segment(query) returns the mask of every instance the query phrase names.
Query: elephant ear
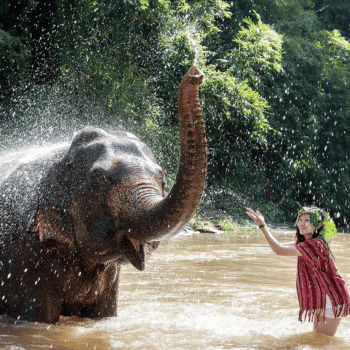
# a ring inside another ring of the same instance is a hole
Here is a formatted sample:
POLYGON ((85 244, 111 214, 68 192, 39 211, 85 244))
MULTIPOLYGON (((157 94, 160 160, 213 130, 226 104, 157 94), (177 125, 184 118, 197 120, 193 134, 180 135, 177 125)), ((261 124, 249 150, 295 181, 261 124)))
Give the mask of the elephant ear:
POLYGON ((70 247, 75 242, 73 225, 68 213, 68 209, 64 199, 63 189, 57 182, 49 185, 44 181, 40 187, 37 203, 38 202, 37 206, 28 223, 27 230, 29 232, 37 233, 41 242, 52 240, 62 244, 68 244, 70 247))
POLYGON ((61 216, 58 213, 51 209, 43 209, 37 208, 31 217, 27 228, 28 232, 33 232, 37 233, 41 242, 46 241, 50 239, 54 240, 60 243, 67 244, 71 246, 73 242, 71 231, 67 224, 63 221, 61 216))

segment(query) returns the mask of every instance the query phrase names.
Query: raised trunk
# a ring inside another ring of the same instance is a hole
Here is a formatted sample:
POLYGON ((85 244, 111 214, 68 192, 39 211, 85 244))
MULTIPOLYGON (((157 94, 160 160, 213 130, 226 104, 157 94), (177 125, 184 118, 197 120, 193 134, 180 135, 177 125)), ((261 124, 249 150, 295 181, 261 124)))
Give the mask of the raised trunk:
POLYGON ((159 202, 154 204, 153 208, 144 216, 135 219, 137 229, 130 230, 130 236, 143 241, 157 240, 171 237, 179 232, 187 223, 193 215, 199 203, 202 196, 205 183, 207 165, 206 148, 206 141, 205 130, 199 100, 199 85, 202 83, 203 75, 194 65, 184 77, 179 87, 178 100, 179 121, 180 125, 181 147, 180 162, 175 183, 170 193, 164 199, 159 202))

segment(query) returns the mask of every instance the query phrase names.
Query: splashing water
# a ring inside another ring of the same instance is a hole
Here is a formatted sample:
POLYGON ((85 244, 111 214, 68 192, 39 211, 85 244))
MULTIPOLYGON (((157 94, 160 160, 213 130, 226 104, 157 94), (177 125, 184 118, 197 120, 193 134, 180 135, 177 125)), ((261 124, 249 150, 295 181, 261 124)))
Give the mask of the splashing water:
MULTIPOLYGON (((198 33, 194 27, 192 26, 186 26, 186 29, 183 29, 180 33, 182 37, 182 35, 184 36, 189 40, 191 44, 195 54, 193 60, 193 65, 197 66, 197 65, 199 58, 199 53, 198 44, 199 40, 195 37, 198 37, 198 33)), ((174 41, 173 40, 176 34, 179 34, 179 32, 175 32, 173 33, 169 33, 170 37, 171 37, 170 41, 174 41)))
POLYGON ((35 146, 31 148, 16 150, 18 151, 12 151, 0 154, 0 165, 1 163, 0 172, 0 183, 6 179, 10 174, 23 164, 27 164, 41 158, 45 158, 59 150, 69 146, 69 142, 62 142, 55 144, 49 145, 38 147, 40 146, 35 146))
POLYGON ((38 147, 40 146, 35 146, 29 149, 16 151, 0 155, 2 162, 8 162, 17 159, 19 163, 23 164, 28 163, 35 160, 39 158, 45 157, 49 155, 53 152, 64 147, 68 147, 70 142, 63 142, 46 146, 38 147))
POLYGON ((191 42, 193 46, 193 48, 195 52, 195 56, 193 61, 193 65, 196 66, 197 66, 197 64, 199 57, 199 52, 197 47, 197 43, 196 42, 190 34, 189 33, 188 37, 191 42))

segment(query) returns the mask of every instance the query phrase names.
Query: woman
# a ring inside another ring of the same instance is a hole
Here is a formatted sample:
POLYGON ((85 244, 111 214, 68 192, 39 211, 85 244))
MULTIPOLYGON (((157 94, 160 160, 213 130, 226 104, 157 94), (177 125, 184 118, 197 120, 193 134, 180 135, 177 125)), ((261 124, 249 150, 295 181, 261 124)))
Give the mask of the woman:
POLYGON ((299 316, 301 322, 304 313, 304 319, 314 320, 314 331, 333 336, 338 328, 341 318, 347 316, 350 312, 350 306, 349 295, 344 281, 338 272, 334 262, 334 258, 329 248, 328 243, 336 234, 336 230, 335 225, 329 214, 318 208, 314 207, 303 207, 298 213, 296 224, 297 228, 296 241, 294 242, 280 244, 274 237, 266 226, 264 218, 259 211, 254 212, 251 208, 247 208, 246 214, 259 226, 273 251, 278 255, 298 256, 297 273, 297 290, 300 309, 299 316))

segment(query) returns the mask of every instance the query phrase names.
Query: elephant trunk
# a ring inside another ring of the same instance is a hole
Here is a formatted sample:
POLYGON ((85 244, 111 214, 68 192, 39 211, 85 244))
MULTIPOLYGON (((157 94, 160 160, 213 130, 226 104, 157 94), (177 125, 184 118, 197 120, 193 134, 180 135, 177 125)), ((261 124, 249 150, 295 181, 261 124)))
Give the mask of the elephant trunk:
POLYGON ((199 102, 199 86, 202 82, 203 78, 203 74, 196 66, 192 66, 181 82, 178 94, 178 106, 180 130, 181 141, 180 162, 175 183, 169 194, 165 197, 153 204, 152 208, 144 215, 139 218, 134 218, 137 229, 130 229, 130 236, 142 241, 147 241, 158 240, 171 237, 178 233, 188 222, 195 212, 202 196, 205 184, 207 164, 205 131, 202 114, 199 102))

